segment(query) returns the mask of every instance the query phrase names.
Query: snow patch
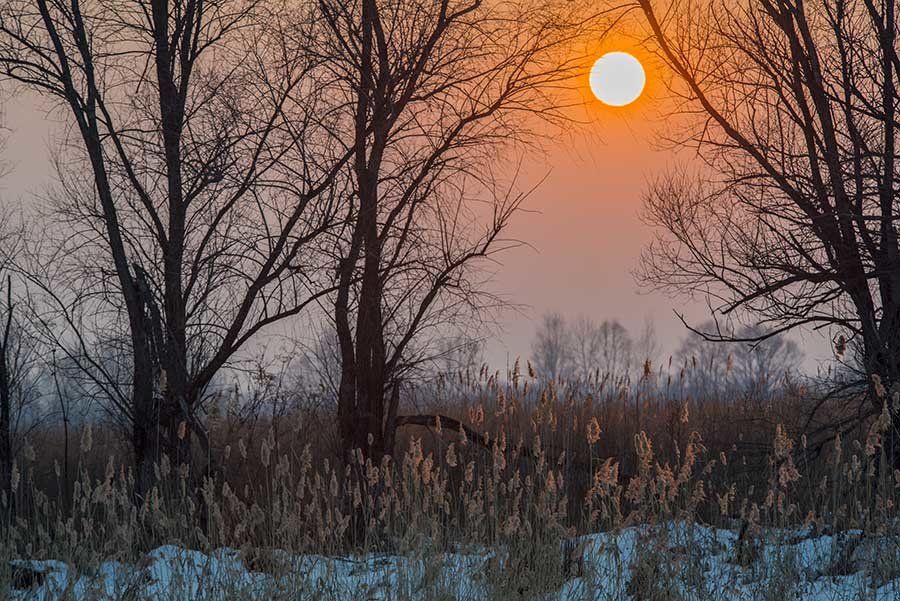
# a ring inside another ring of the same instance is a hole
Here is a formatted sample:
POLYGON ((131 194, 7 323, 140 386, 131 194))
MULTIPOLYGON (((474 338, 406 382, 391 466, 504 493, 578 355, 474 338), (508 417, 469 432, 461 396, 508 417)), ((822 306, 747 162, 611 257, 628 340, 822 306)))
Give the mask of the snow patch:
MULTIPOLYGON (((870 599, 877 601, 900 600, 900 541, 891 537, 864 537, 858 532, 815 536, 805 531, 769 533, 755 542, 754 553, 739 559, 737 533, 676 522, 654 527, 635 527, 616 532, 595 534, 567 541, 559 552, 570 555, 571 573, 552 598, 568 601, 634 600, 651 596, 653 587, 665 587, 669 599, 720 599, 730 601, 783 598, 823 601, 870 599)), ((490 599, 491 570, 504 569, 500 551, 483 550, 412 557, 381 555, 335 558, 316 555, 293 556, 282 551, 267 552, 265 562, 247 562, 235 549, 218 549, 210 555, 168 544, 151 551, 134 566, 108 561, 91 574, 78 574, 64 562, 18 560, 11 563, 14 576, 13 601, 100 600, 131 599, 223 601, 236 599, 261 600, 288 598, 395 600, 455 599, 477 601, 490 599)))

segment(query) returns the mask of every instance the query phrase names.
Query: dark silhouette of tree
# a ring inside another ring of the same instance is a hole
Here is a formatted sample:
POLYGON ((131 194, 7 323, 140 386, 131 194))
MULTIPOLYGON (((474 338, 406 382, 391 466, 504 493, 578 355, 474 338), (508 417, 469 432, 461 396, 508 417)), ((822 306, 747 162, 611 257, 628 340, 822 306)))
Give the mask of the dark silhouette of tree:
MULTIPOLYGON (((13 368, 11 359, 13 355, 11 347, 13 343, 12 334, 15 308, 12 299, 12 285, 11 278, 7 277, 4 283, 6 296, 0 315, 2 326, 0 333, 0 492, 4 497, 4 509, 10 509, 7 514, 12 515, 13 502, 12 473, 14 457, 12 439, 13 368)), ((4 270, 0 270, 0 276, 4 275, 4 270)))
MULTIPOLYGON (((10 332, 13 318, 12 293, 11 281, 7 278, 7 299, 4 307, 5 316, 0 312, 0 324, 5 320, 6 326, 0 344, 0 494, 5 494, 8 502, 12 508, 11 480, 13 456, 11 434, 11 393, 8 356, 10 332)), ((4 208, 0 214, 0 282, 8 267, 9 257, 16 252, 17 241, 14 235, 9 232, 9 214, 4 208)), ((5 138, 0 137, 0 152, 5 149, 5 138)), ((0 177, 3 173, 4 165, 0 161, 0 177)), ((3 133, 3 124, 0 120, 0 133, 3 133)), ((13 516, 10 510, 9 517, 13 516)))
POLYGON ((15 494, 12 488, 12 473, 15 460, 21 450, 24 437, 38 421, 37 405, 40 399, 40 380, 45 362, 44 351, 32 330, 27 305, 29 300, 20 279, 15 276, 14 261, 24 244, 24 231, 13 212, 3 208, 0 212, 0 495, 6 503, 0 502, 4 519, 15 519, 15 494))
POLYGON ((347 208, 347 228, 337 267, 334 317, 341 360, 338 417, 345 450, 362 449, 365 455, 375 457, 391 453, 397 424, 421 425, 431 418, 398 417, 399 387, 407 371, 436 352, 433 342, 498 301, 489 294, 480 277, 483 264, 512 243, 502 235, 524 196, 493 172, 500 154, 529 139, 536 121, 565 118, 556 92, 584 62, 569 45, 597 22, 577 3, 512 2, 499 4, 477 0, 433 0, 428 2, 363 0, 352 3, 323 0, 320 4, 331 33, 325 50, 352 101, 353 163, 349 176, 353 193, 347 208))
MULTIPOLYGON (((304 5, 290 9, 251 0, 141 0, 126 3, 97 0, 9 0, 0 5, 0 75, 60 103, 73 130, 60 160, 63 190, 54 212, 61 221, 55 245, 38 262, 59 279, 31 278, 46 295, 45 323, 67 326, 68 343, 61 346, 90 375, 130 426, 136 462, 136 497, 142 498, 154 482, 154 465, 164 453, 177 462, 190 462, 192 438, 208 446, 201 405, 206 385, 260 329, 296 314, 321 294, 314 268, 318 255, 310 243, 333 223, 334 178, 350 155, 331 136, 330 112, 323 104, 317 58, 304 52, 315 18, 304 5), (92 355, 104 337, 92 341, 77 316, 101 322, 121 349, 125 370, 110 374, 92 355), (68 290, 56 286, 61 281, 74 287, 68 290), (58 261, 73 269, 58 270, 58 261)), ((44 328, 54 337, 62 337, 58 328, 44 328)))
MULTIPOLYGON (((748 341, 762 340, 802 326, 822 328, 861 344, 863 372, 858 381, 864 385, 877 375, 888 388, 900 381, 900 250, 896 226, 897 204, 898 59, 896 1, 826 0, 817 3, 789 0, 731 3, 678 1, 664 10, 648 0, 638 1, 650 33, 649 42, 672 71, 671 90, 676 113, 671 120, 674 142, 695 148, 707 164, 695 172, 669 176, 658 181, 647 194, 647 217, 662 233, 645 254, 642 277, 650 284, 709 295, 720 314, 747 311, 759 316, 766 333, 749 337, 748 341)), ((874 393, 870 412, 880 411, 882 402, 874 393)), ((716 332, 704 332, 711 339, 723 338, 716 332)), ((895 430, 900 424, 900 414, 893 415, 895 430)))

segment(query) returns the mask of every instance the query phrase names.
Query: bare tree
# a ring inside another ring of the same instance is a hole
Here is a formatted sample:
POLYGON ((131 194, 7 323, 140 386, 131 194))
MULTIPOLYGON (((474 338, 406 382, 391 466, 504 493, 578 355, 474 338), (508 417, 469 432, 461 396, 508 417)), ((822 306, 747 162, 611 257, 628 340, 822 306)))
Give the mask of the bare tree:
MULTIPOLYGON (((4 495, 6 503, 12 506, 13 493, 11 484, 12 470, 14 457, 12 443, 12 368, 11 363, 12 329, 14 317, 14 306, 12 300, 12 285, 11 278, 7 277, 5 282, 6 296, 0 315, 2 319, 2 332, 0 332, 0 492, 4 495)), ((0 281, 2 281, 5 269, 0 269, 0 281)), ((7 244, 8 239, 0 239, 0 243, 7 244)), ((4 255, 8 249, 3 249, 4 255)))
POLYGON ((603 349, 603 339, 600 326, 591 318, 580 313, 568 328, 569 332, 568 338, 571 346, 570 353, 573 372, 577 377, 587 377, 601 369, 600 359, 603 349))
POLYGON ((68 263, 81 280, 57 269, 55 275, 76 288, 68 293, 45 279, 33 278, 44 289, 51 312, 44 321, 68 324, 69 344, 62 345, 109 394, 109 400, 130 425, 137 469, 136 497, 142 498, 153 481, 153 465, 164 452, 179 462, 189 462, 192 437, 208 445, 200 411, 205 386, 246 342, 268 325, 296 314, 323 292, 315 279, 317 255, 309 244, 333 222, 334 179, 350 152, 332 141, 329 111, 323 104, 316 57, 304 52, 314 24, 305 4, 288 9, 251 0, 140 0, 129 3, 101 0, 11 0, 0 5, 0 72, 8 79, 59 101, 68 113, 74 132, 59 163, 64 191, 55 208, 64 229, 42 264, 68 263), (108 332, 128 331, 127 337, 107 336, 121 345, 128 364, 124 373, 110 374, 90 354, 95 347, 72 312, 102 322, 108 332), (91 191, 79 185, 85 171, 91 174, 91 191), (125 375, 126 387, 114 391, 125 375))
POLYGON ((579 315, 569 327, 568 341, 571 346, 570 354, 572 358, 574 375, 583 378, 587 378, 594 374, 615 379, 627 376, 633 360, 633 343, 627 329, 616 320, 605 320, 599 324, 587 316, 579 315))
POLYGON ((39 422, 35 413, 40 396, 41 350, 27 320, 28 312, 21 308, 27 301, 27 296, 23 292, 21 283, 13 275, 14 271, 10 267, 23 244, 23 230, 14 214, 4 208, 0 214, 0 493, 5 499, 8 512, 4 517, 12 518, 15 509, 12 482, 13 465, 28 431, 39 422))
POLYGON ((644 321, 641 333, 634 345, 634 351, 635 359, 644 363, 647 372, 654 365, 660 352, 660 347, 656 329, 655 323, 651 317, 647 316, 644 321))
MULTIPOLYGON (((771 399, 779 392, 783 392, 786 386, 800 371, 803 355, 796 343, 782 335, 771 336, 757 343, 720 341, 711 341, 696 333, 690 331, 681 344, 676 354, 683 368, 683 376, 690 393, 695 397, 702 400, 725 401, 740 399, 771 399)), ((765 337, 766 333, 758 326, 747 325, 736 329, 722 327, 708 321, 697 328, 701 332, 719 331, 724 338, 751 339, 765 337)))
POLYGON ((464 374, 468 376, 473 376, 485 365, 484 356, 485 344, 484 340, 473 338, 463 335, 455 335, 438 342, 436 346, 437 353, 433 359, 439 375, 450 376, 457 374, 464 374))
POLYGON ((528 138, 536 116, 550 120, 564 116, 555 90, 574 75, 582 60, 569 45, 595 22, 579 3, 566 4, 521 1, 497 4, 475 0, 383 1, 371 0, 349 3, 324 0, 320 6, 332 33, 326 49, 353 102, 351 125, 355 140, 351 178, 353 191, 347 211, 346 242, 340 251, 334 312, 341 362, 338 415, 344 446, 375 457, 391 452, 396 425, 429 421, 398 416, 399 386, 406 372, 434 353, 433 341, 495 303, 479 274, 486 261, 511 244, 502 234, 524 197, 495 174, 498 152, 528 138))
MULTIPOLYGON (((671 87, 680 116, 684 127, 673 141, 698 148, 707 165, 699 171, 661 179, 647 194, 647 218, 663 231, 644 256, 643 275, 647 283, 710 295, 720 314, 747 311, 759 316, 766 330, 755 341, 803 326, 828 329, 862 344, 864 384, 877 374, 888 388, 900 380, 900 247, 896 230, 897 144, 898 59, 896 2, 864 0, 769 0, 732 3, 680 1, 667 6, 663 16, 651 0, 639 0, 639 7, 650 33, 650 42, 674 73, 671 87)), ((882 401, 873 394, 870 412, 879 411, 882 401)), ((900 415, 894 415, 895 430, 900 424, 900 415)))
POLYGON ((595 367, 603 374, 607 374, 613 378, 627 377, 633 362, 633 343, 627 329, 616 320, 605 320, 598 328, 596 336, 599 341, 599 361, 595 367))
MULTIPOLYGON (((779 393, 783 394, 798 378, 801 372, 804 355, 797 343, 781 334, 755 344, 741 343, 733 369, 735 380, 741 384, 744 394, 752 398, 769 400, 775 398, 779 393)), ((765 336, 765 332, 757 326, 746 326, 738 332, 738 336, 746 338, 765 336)))
POLYGON ((627 329, 617 320, 605 320, 600 323, 584 315, 577 316, 572 323, 568 323, 563 316, 557 313, 543 315, 532 346, 532 358, 540 376, 550 379, 563 380, 572 376, 586 380, 595 376, 606 379, 617 379, 627 377, 633 362, 633 343, 627 329))
POLYGON ((571 375, 573 362, 572 351, 571 333, 565 322, 564 317, 558 313, 549 313, 542 316, 532 344, 531 359, 539 377, 548 380, 564 380, 571 375))
MULTIPOLYGON (((11 439, 11 407, 9 377, 9 367, 7 358, 8 342, 13 314, 13 309, 11 299, 11 282, 8 281, 8 289, 7 300, 5 308, 7 325, 0 348, 0 493, 5 494, 8 502, 12 502, 11 478, 13 457, 11 439)), ((4 210, 0 214, 0 280, 8 265, 8 257, 16 251, 10 247, 15 245, 8 232, 8 211, 4 210)), ((5 138, 0 137, 0 152, 4 147, 5 138)), ((2 114, 0 114, 0 134, 3 127, 2 114)), ((0 176, 4 165, 0 162, 0 176)))

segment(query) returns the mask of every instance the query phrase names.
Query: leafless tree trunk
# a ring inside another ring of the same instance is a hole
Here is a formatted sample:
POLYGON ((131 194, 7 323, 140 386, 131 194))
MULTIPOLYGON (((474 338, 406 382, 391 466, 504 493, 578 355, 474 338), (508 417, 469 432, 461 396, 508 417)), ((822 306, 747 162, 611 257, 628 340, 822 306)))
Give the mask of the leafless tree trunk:
MULTIPOLYGON (((675 74, 672 90, 683 119, 677 142, 698 147, 708 162, 705 172, 662 179, 648 194, 648 217, 664 231, 645 256, 644 275, 649 283, 711 294, 722 314, 745 310, 759 316, 769 337, 802 326, 827 329, 861 343, 864 385, 877 375, 888 389, 900 381, 900 252, 896 228, 898 61, 896 2, 864 0, 765 0, 759 3, 677 2, 662 14, 651 0, 639 0, 653 46, 675 74)), ((871 412, 879 411, 883 400, 873 393, 871 412)), ((723 338, 716 332, 706 332, 709 339, 723 338)))
MULTIPOLYGON (((4 519, 15 519, 15 498, 12 488, 12 475, 15 459, 21 448, 21 442, 28 429, 23 420, 38 398, 39 359, 40 355, 36 339, 31 334, 28 312, 23 308, 27 298, 21 289, 22 282, 15 276, 14 263, 23 246, 24 240, 23 230, 17 222, 16 215, 4 207, 0 211, 0 495, 6 498, 4 519)), ((37 421, 32 419, 32 426, 37 421)))
POLYGON ((596 15, 575 4, 515 2, 499 5, 478 0, 449 0, 340 3, 324 0, 320 4, 331 34, 333 70, 344 75, 344 84, 353 100, 354 157, 350 177, 353 195, 347 208, 347 233, 336 274, 334 316, 341 357, 338 416, 344 448, 375 458, 392 453, 396 426, 405 422, 398 417, 399 391, 405 373, 433 351, 429 338, 462 323, 493 301, 477 279, 477 265, 509 245, 501 236, 525 195, 510 193, 490 169, 497 152, 529 137, 529 125, 539 118, 565 118, 554 89, 572 78, 583 61, 568 44, 597 24, 596 15), (474 209, 480 202, 490 208, 487 217, 474 209))
POLYGON ((5 495, 9 507, 13 508, 13 494, 11 481, 13 462, 13 456, 11 423, 12 391, 9 361, 10 347, 14 308, 12 301, 12 287, 11 278, 7 278, 6 285, 6 302, 4 306, 5 312, 3 323, 2 338, 0 338, 0 492, 5 495))
POLYGON ((12 472, 15 455, 13 445, 13 409, 15 358, 13 335, 16 308, 14 304, 12 278, 9 274, 9 266, 19 249, 21 241, 17 231, 13 231, 10 212, 4 209, 0 214, 0 310, 0 366, 0 494, 5 495, 7 513, 6 518, 13 519, 15 508, 12 486, 12 472))
POLYGON ((137 474, 136 497, 143 498, 153 484, 154 465, 164 453, 177 462, 190 463, 192 438, 209 447, 200 404, 207 384, 253 336, 271 324, 294 315, 329 290, 317 279, 319 255, 309 244, 334 224, 334 179, 352 153, 334 142, 328 109, 322 105, 316 58, 301 51, 312 26, 306 5, 292 8, 238 0, 143 0, 124 4, 91 0, 13 0, 0 7, 0 70, 7 78, 64 103, 79 138, 63 164, 65 197, 56 208, 66 230, 55 258, 65 261, 77 255, 80 271, 93 279, 94 291, 65 294, 52 283, 32 276, 33 283, 43 288, 56 315, 71 326, 75 349, 68 357, 89 369, 102 388, 117 387, 86 353, 88 334, 75 328, 73 300, 102 303, 125 317, 131 366, 127 393, 110 395, 118 412, 130 422, 137 474), (80 174, 64 173, 84 155, 94 182, 90 194, 79 187, 80 174))

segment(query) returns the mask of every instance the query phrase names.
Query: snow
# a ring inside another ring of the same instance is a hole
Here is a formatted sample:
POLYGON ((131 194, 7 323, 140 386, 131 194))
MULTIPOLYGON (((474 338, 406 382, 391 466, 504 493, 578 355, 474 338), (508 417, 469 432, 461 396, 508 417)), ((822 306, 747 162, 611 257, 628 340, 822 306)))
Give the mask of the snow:
MULTIPOLYGON (((542 599, 599 601, 659 598, 660 589, 637 591, 641 587, 665 587, 666 599, 709 599, 714 600, 799 599, 815 601, 900 599, 900 542, 894 538, 865 536, 858 532, 819 536, 807 531, 767 532, 744 561, 737 561, 737 532, 681 523, 670 523, 652 528, 645 526, 586 536, 568 541, 559 552, 571 555, 577 568, 553 593, 536 597, 542 599)), ((92 572, 80 574, 61 561, 13 561, 12 568, 41 574, 40 581, 10 594, 13 601, 90 600, 135 599, 221 601, 239 599, 403 600, 450 599, 478 601, 491 599, 491 570, 505 570, 502 551, 479 550, 414 557, 382 555, 337 558, 312 555, 293 556, 276 550, 267 555, 266 570, 248 568, 237 549, 218 549, 210 555, 168 544, 153 550, 134 566, 108 561, 92 572)))

